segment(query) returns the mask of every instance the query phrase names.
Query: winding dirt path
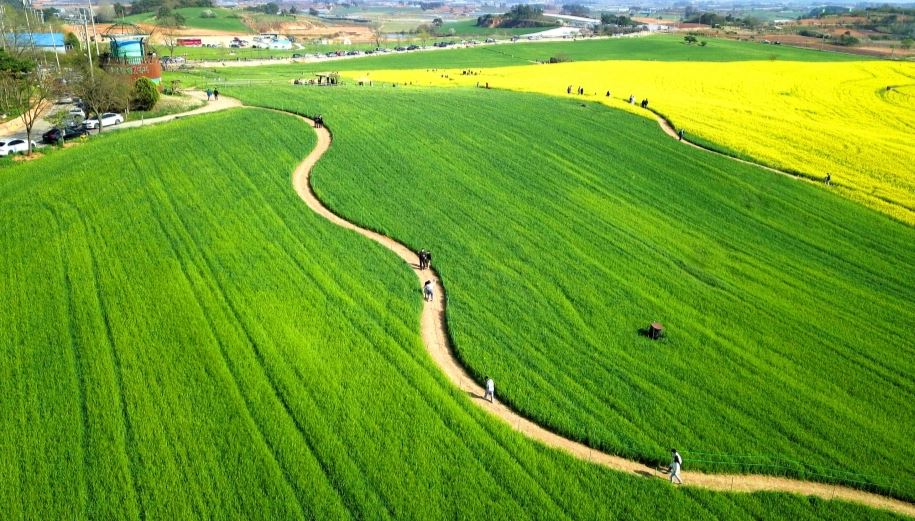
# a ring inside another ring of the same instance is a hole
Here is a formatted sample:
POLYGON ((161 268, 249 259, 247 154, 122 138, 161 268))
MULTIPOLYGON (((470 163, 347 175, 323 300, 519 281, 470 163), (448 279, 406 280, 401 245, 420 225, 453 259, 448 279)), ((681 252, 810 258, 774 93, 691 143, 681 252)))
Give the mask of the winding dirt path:
MULTIPOLYGON (((354 231, 380 244, 398 255, 415 273, 421 286, 427 279, 434 283, 434 299, 430 302, 425 302, 421 314, 421 336, 428 353, 453 384, 471 396, 473 403, 497 417, 521 433, 548 446, 562 450, 575 457, 620 471, 650 478, 667 478, 662 471, 637 462, 601 452, 553 433, 528 420, 496 400, 494 404, 482 399, 484 389, 467 373, 458 360, 446 334, 445 314, 446 302, 442 284, 435 270, 420 270, 416 253, 391 238, 360 227, 342 218, 323 205, 311 188, 310 175, 314 166, 331 145, 331 135, 326 128, 316 128, 318 140, 314 150, 297 166, 292 175, 292 183, 295 190, 311 210, 340 227, 354 231)), ((836 499, 858 503, 915 517, 915 505, 899 500, 843 486, 761 475, 727 474, 708 474, 696 472, 681 472, 686 486, 702 487, 710 490, 743 492, 774 491, 814 496, 829 500, 836 499)), ((311 120, 297 116, 313 124, 311 120)))
MULTIPOLYGON (((788 177, 796 180, 803 181, 815 184, 822 184, 822 182, 805 176, 784 171, 758 163, 740 158, 711 149, 690 141, 687 137, 679 141, 685 145, 738 162, 760 168, 776 174, 788 177)), ((663 117, 655 113, 657 121, 663 132, 674 139, 679 140, 677 130, 672 126, 670 122, 663 117)))

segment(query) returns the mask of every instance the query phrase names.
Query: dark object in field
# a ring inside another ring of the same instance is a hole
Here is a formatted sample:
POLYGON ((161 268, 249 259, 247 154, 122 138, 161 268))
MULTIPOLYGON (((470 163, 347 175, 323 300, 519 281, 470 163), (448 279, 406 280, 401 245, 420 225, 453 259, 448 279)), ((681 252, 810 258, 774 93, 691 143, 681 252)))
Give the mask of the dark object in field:
POLYGON ((643 99, 641 103, 641 108, 647 108, 648 106, 648 101, 647 99, 643 99))
POLYGON ((664 329, 662 325, 658 322, 654 322, 649 325, 647 333, 648 337, 653 340, 657 340, 661 338, 664 333, 664 329))

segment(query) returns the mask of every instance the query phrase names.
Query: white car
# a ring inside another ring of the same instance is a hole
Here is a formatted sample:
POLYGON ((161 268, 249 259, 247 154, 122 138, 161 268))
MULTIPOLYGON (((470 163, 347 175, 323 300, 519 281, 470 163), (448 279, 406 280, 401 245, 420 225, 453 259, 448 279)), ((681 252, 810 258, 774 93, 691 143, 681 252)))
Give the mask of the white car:
POLYGON ((80 108, 75 106, 68 110, 68 113, 70 116, 77 117, 84 119, 86 116, 85 112, 80 108))
MULTIPOLYGON (((22 139, 11 139, 13 140, 0 141, 0 156, 6 156, 12 154, 28 152, 29 147, 27 141, 22 139)), ((33 149, 37 146, 33 140, 31 143, 33 149)))
MULTIPOLYGON (((124 117, 118 114, 108 112, 110 113, 102 113, 101 120, 102 126, 110 126, 119 124, 124 122, 124 117)), ((99 125, 99 118, 92 118, 86 120, 84 123, 88 129, 96 129, 99 125)))

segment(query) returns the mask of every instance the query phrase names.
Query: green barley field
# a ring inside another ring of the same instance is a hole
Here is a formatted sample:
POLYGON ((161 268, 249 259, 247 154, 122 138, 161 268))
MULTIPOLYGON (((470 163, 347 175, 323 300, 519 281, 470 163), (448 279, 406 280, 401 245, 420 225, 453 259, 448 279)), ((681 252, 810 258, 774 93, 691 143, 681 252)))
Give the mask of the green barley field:
MULTIPOLYGON (((33 162, 12 164, 0 171, 0 326, 4 333, 0 339, 0 502, 5 520, 60 519, 657 519, 675 512, 692 519, 895 519, 891 515, 851 505, 778 494, 735 495, 674 488, 662 481, 625 476, 575 460, 526 440, 478 409, 467 396, 451 387, 424 351, 418 335, 419 298, 414 275, 391 253, 312 214, 290 189, 290 172, 314 145, 314 133, 301 121, 275 112, 241 109, 104 135, 33 162)), ((330 168, 348 154, 344 126, 330 168)))
POLYGON ((575 61, 616 60, 693 61, 716 62, 758 60, 813 61, 858 61, 870 59, 862 56, 817 51, 786 46, 776 46, 719 39, 710 39, 705 47, 685 45, 681 37, 664 35, 639 38, 591 39, 555 42, 530 42, 523 40, 519 42, 432 51, 369 56, 332 62, 289 64, 252 68, 221 67, 214 69, 197 69, 188 74, 174 75, 190 85, 195 84, 202 78, 218 78, 276 80, 291 78, 304 73, 322 72, 330 70, 343 71, 397 69, 453 68, 475 68, 524 65, 539 61, 548 61, 550 57, 559 56, 575 61))
POLYGON ((281 87, 244 88, 233 93, 248 103, 322 114, 336 137, 332 148, 317 167, 314 183, 318 195, 340 214, 416 248, 430 248, 448 293, 448 328, 461 358, 477 378, 493 374, 503 398, 530 419, 597 448, 650 463, 664 462, 669 446, 684 447, 695 469, 781 474, 869 487, 908 499, 915 498, 915 471, 899 462, 915 459, 915 362, 915 347, 908 336, 915 328, 915 231, 815 186, 682 146, 664 135, 653 121, 593 104, 499 91, 376 86, 329 89, 281 87), (660 321, 669 329, 665 342, 653 342, 639 334, 651 321, 660 321))

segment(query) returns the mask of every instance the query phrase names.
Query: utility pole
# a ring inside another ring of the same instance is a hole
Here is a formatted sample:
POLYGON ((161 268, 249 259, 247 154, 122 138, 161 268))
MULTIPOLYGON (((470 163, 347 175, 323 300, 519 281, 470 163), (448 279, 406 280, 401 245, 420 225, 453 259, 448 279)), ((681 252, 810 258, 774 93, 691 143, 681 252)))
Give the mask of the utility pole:
MULTIPOLYGON (((48 20, 46 25, 48 30, 49 37, 53 40, 54 47, 54 51, 55 59, 58 70, 58 74, 62 73, 59 57, 57 40, 50 23, 50 20, 48 20)), ((45 12, 41 11, 41 20, 44 24, 45 20, 44 17, 44 13, 45 12)))
POLYGON ((87 52, 89 61, 89 67, 90 77, 94 79, 94 71, 92 57, 92 51, 91 46, 89 42, 88 27, 88 21, 84 12, 83 21, 83 26, 87 52))
POLYGON ((0 4, 0 35, 2 35, 2 38, 0 38, 0 44, 3 48, 5 51, 7 47, 7 34, 5 28, 5 6, 2 4, 0 4))
POLYGON ((92 19, 93 34, 93 38, 95 42, 95 48, 97 57, 100 53, 99 51, 98 40, 99 40, 96 28, 93 9, 92 8, 91 0, 87 0, 89 8, 89 14, 92 19))

